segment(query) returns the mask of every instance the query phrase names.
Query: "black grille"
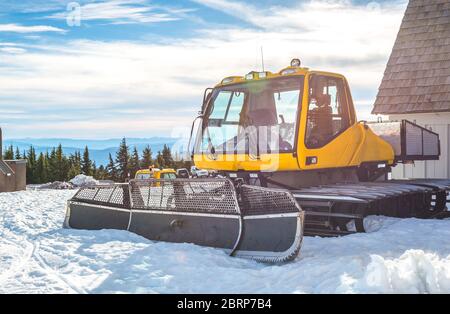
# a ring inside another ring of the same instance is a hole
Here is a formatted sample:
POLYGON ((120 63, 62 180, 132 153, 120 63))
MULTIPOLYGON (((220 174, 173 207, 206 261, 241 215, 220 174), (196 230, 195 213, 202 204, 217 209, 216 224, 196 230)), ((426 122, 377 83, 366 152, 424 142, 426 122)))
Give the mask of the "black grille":
POLYGON ((227 179, 191 179, 161 180, 152 179, 148 180, 133 180, 128 184, 120 184, 105 186, 85 187, 80 189, 71 200, 104 206, 138 210, 152 210, 176 212, 184 212, 239 215, 241 210, 243 214, 249 215, 273 214, 299 212, 300 208, 291 193, 286 190, 272 189, 243 185, 240 192, 240 203, 238 200, 235 188, 232 182, 227 179))
POLYGON ((117 184, 115 185, 88 187, 81 188, 75 195, 72 199, 74 201, 79 201, 92 204, 122 208, 126 209, 130 209, 131 204, 130 201, 129 187, 128 184, 117 184))
POLYGON ((233 183, 227 179, 201 179, 191 180, 187 179, 165 180, 155 180, 134 180, 130 182, 132 202, 132 209, 173 211, 213 213, 222 214, 239 214, 239 208, 233 183))
POLYGON ((253 186, 243 185, 241 191, 241 209, 244 215, 252 215, 271 214, 288 213, 299 212, 300 208, 295 199, 290 192, 286 190, 265 188, 253 186))

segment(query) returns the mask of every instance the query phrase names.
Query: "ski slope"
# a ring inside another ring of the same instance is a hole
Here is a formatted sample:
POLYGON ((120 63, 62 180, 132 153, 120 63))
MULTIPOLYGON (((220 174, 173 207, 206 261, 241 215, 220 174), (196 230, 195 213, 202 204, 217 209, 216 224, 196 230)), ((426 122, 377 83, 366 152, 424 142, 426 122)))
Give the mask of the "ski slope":
POLYGON ((283 265, 265 265, 252 261, 228 257, 223 251, 186 244, 155 243, 128 232, 110 230, 94 231, 67 230, 62 228, 65 212, 65 201, 74 194, 74 190, 29 190, 24 192, 0 194, 0 293, 395 293, 450 293, 450 221, 408 219, 404 220, 379 217, 373 217, 365 222, 371 233, 353 235, 340 238, 305 238, 301 254, 294 262, 283 265))

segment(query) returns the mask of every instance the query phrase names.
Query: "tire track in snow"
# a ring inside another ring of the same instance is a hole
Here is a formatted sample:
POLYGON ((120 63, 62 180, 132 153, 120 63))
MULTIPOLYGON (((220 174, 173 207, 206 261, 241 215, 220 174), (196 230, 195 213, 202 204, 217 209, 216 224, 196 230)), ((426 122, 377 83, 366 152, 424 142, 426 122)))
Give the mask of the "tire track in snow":
POLYGON ((87 294, 86 290, 73 284, 66 279, 50 266, 42 257, 39 253, 40 246, 40 242, 38 240, 35 244, 29 240, 25 238, 21 239, 17 242, 7 239, 3 237, 2 240, 3 243, 7 243, 17 247, 23 247, 23 244, 25 244, 24 253, 20 258, 19 262, 14 261, 13 265, 0 275, 0 287, 9 279, 16 275, 29 264, 33 260, 35 260, 40 268, 51 277, 76 293, 83 294, 87 294))
POLYGON ((84 289, 75 285, 67 280, 63 275, 61 275, 55 270, 40 256, 39 251, 40 247, 40 243, 38 240, 35 245, 33 250, 32 255, 35 258, 39 265, 49 276, 54 278, 68 287, 75 292, 79 294, 87 294, 88 292, 84 289))
MULTIPOLYGON (((25 252, 12 256, 12 262, 10 267, 6 269, 2 269, 0 275, 0 287, 3 287, 7 281, 21 273, 22 270, 33 267, 29 264, 33 262, 50 277, 54 279, 65 287, 69 288, 71 292, 82 294, 88 293, 82 288, 70 282, 50 266, 42 257, 39 253, 40 243, 36 236, 19 236, 14 232, 5 227, 5 230, 1 230, 0 237, 0 244, 10 245, 14 247, 22 249, 25 252)), ((3 214, 0 221, 0 225, 6 226, 15 224, 7 221, 4 214, 3 214)), ((33 225, 28 228, 33 229, 33 225)))
MULTIPOLYGON (((25 252, 18 263, 14 262, 13 260, 13 265, 0 275, 0 286, 4 286, 3 285, 7 280, 15 275, 27 265, 31 260, 33 256, 33 252, 35 248, 33 244, 29 241, 25 241, 26 247, 25 249, 24 247, 25 252)), ((14 242, 10 240, 3 238, 2 237, 2 242, 12 244, 13 246, 17 246, 21 247, 21 246, 18 242, 14 242)))

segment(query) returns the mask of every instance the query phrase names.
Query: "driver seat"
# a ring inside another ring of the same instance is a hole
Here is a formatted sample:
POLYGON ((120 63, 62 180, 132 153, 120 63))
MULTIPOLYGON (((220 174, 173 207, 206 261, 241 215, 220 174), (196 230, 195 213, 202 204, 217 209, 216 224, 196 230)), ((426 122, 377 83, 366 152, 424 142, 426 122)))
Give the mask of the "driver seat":
POLYGON ((311 117, 314 122, 314 127, 312 130, 312 135, 317 138, 318 142, 313 144, 314 146, 321 147, 328 143, 333 136, 333 111, 331 105, 331 95, 325 94, 321 94, 315 96, 317 107, 311 111, 311 117))

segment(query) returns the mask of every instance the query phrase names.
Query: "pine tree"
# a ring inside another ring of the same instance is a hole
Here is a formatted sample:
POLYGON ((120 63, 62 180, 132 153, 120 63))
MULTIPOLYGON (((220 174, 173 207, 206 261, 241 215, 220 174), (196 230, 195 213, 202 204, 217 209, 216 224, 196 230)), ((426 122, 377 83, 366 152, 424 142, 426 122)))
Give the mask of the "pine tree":
POLYGON ((36 158, 36 154, 35 150, 33 146, 30 146, 30 148, 25 156, 27 160, 27 164, 26 169, 27 167, 27 175, 26 173, 27 179, 27 184, 34 184, 39 183, 35 175, 36 158))
POLYGON ((138 151, 136 146, 135 146, 131 157, 130 160, 130 167, 131 177, 134 178, 136 173, 136 172, 140 170, 140 160, 138 151))
POLYGON ((104 166, 102 165, 100 165, 97 170, 95 175, 95 179, 100 180, 104 180, 108 178, 108 174, 104 166))
POLYGON ((56 158, 56 150, 57 149, 53 148, 50 153, 47 150, 46 156, 49 164, 49 168, 48 177, 49 181, 52 182, 57 180, 58 174, 56 158))
POLYGON ((75 159, 76 165, 79 167, 80 171, 79 169, 79 174, 81 174, 82 160, 81 153, 80 151, 76 151, 75 154, 75 159))
POLYGON ((76 151, 74 154, 70 155, 69 160, 69 169, 67 177, 70 179, 74 178, 75 177, 80 174, 81 174, 81 156, 79 151, 76 151))
POLYGON ((36 163, 35 173, 35 177, 36 183, 47 183, 48 181, 48 162, 44 154, 41 152, 36 163))
POLYGON ((73 178, 80 174, 81 174, 81 172, 80 168, 76 167, 75 165, 71 165, 68 172, 67 177, 69 178, 73 178))
POLYGON ((93 174, 93 164, 90 158, 89 154, 89 150, 87 146, 86 146, 83 154, 83 158, 81 164, 81 173, 87 176, 92 176, 93 174))
POLYGON ((111 154, 110 152, 109 157, 109 161, 105 169, 109 179, 115 181, 117 181, 117 172, 115 164, 111 154))
POLYGON ((60 144, 57 149, 57 154, 58 174, 58 180, 61 181, 65 181, 69 179, 68 177, 69 165, 67 157, 65 156, 63 152, 62 145, 60 144))
POLYGON ((17 160, 23 159, 22 158, 22 157, 20 153, 19 147, 16 147, 15 158, 17 160))
POLYGON ((165 162, 162 154, 159 150, 157 156, 156 160, 155 165, 156 168, 165 168, 166 166, 165 167, 165 162))
POLYGON ((70 169, 70 165, 68 161, 67 157, 65 157, 63 151, 61 143, 57 148, 53 148, 48 158, 49 168, 49 174, 48 176, 50 181, 65 181, 69 179, 68 174, 70 169))
POLYGON ((191 161, 186 161, 182 159, 183 160, 177 161, 175 163, 175 168, 178 169, 182 168, 189 169, 190 169, 192 165, 193 165, 191 161))
POLYGON ((166 145, 164 145, 162 152, 162 157, 164 161, 164 167, 167 168, 173 168, 174 166, 174 161, 171 152, 170 148, 166 145))
POLYGON ((47 150, 45 154, 45 158, 46 158, 48 165, 49 163, 48 175, 48 179, 51 183, 54 179, 53 170, 52 166, 53 160, 52 162, 51 157, 49 151, 47 150))
POLYGON ((92 168, 91 173, 92 177, 96 178, 97 174, 97 166, 95 162, 95 160, 92 164, 92 168))
POLYGON ((117 170, 117 174, 118 178, 121 182, 124 182, 129 178, 130 174, 130 157, 129 148, 127 145, 126 140, 127 139, 123 138, 118 151, 116 155, 117 170))
POLYGON ((141 167, 146 169, 153 165, 152 152, 152 151, 149 145, 143 150, 143 154, 141 162, 141 167))
POLYGON ((5 150, 3 158, 5 160, 13 160, 14 158, 14 150, 13 145, 11 145, 5 150))

